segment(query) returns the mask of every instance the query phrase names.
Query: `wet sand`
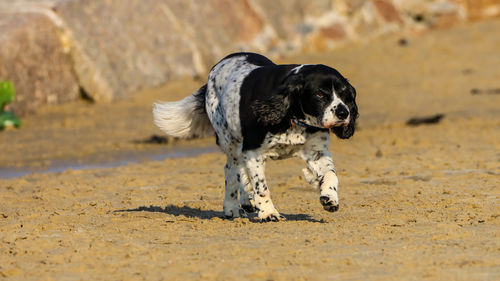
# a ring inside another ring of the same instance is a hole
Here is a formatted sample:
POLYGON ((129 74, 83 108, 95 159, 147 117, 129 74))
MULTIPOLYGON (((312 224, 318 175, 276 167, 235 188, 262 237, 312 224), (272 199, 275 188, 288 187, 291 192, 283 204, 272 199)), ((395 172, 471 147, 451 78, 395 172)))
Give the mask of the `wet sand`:
POLYGON ((268 163, 267 176, 276 207, 288 220, 284 222, 260 224, 253 215, 248 219, 223 220, 222 213, 224 155, 215 152, 189 157, 153 161, 153 155, 181 149, 209 148, 214 146, 214 138, 188 141, 171 141, 166 145, 136 143, 160 132, 152 125, 151 104, 154 100, 175 100, 198 88, 204 81, 183 80, 111 105, 93 105, 83 102, 44 108, 36 115, 25 118, 23 129, 0 132, 0 144, 9 148, 0 154, 0 168, 44 170, 61 160, 79 164, 110 163, 122 155, 133 155, 139 163, 116 167, 78 170, 71 169, 55 173, 36 173, 17 178, 0 179, 0 277, 12 280, 231 280, 235 279, 278 280, 324 280, 337 279, 360 280, 500 280, 500 96, 491 90, 500 88, 499 20, 495 20, 426 33, 392 35, 368 42, 349 45, 330 53, 309 54, 283 59, 283 63, 322 63, 333 66, 346 75, 357 89, 361 117, 357 132, 351 140, 332 140, 331 149, 339 176, 340 211, 331 214, 323 210, 316 191, 306 184, 301 173, 303 162, 297 158, 268 163), (438 124, 411 127, 404 124, 411 116, 446 115, 438 124), (408 45, 399 46, 398 39, 407 37, 408 45))

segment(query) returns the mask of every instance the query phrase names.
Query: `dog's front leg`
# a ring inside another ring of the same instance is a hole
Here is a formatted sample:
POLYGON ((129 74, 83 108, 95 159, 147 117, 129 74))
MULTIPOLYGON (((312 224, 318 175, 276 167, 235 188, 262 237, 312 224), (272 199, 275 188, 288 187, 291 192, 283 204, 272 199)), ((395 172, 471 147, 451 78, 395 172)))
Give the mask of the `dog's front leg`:
POLYGON ((339 203, 337 191, 338 187, 338 179, 334 170, 329 170, 331 171, 327 171, 320 182, 320 201, 324 209, 330 212, 336 212, 339 208, 339 203))
POLYGON ((307 181, 319 189, 320 195, 320 201, 324 209, 331 212, 336 212, 339 208, 339 203, 337 191, 338 187, 338 181, 331 156, 328 150, 318 151, 303 151, 302 158, 306 159, 307 167, 303 170, 307 181))
POLYGON ((281 216, 274 206, 270 196, 270 191, 267 185, 265 177, 265 159, 260 153, 252 151, 247 151, 243 153, 243 158, 249 179, 250 183, 253 188, 255 206, 258 211, 258 217, 262 222, 284 220, 285 218, 281 216))

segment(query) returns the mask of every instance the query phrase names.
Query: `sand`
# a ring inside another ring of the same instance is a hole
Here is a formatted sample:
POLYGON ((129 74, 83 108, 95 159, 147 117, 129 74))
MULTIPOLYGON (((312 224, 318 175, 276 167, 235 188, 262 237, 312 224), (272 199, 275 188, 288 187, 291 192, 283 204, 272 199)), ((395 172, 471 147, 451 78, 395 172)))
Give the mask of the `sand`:
POLYGON ((331 150, 339 177, 340 211, 331 214, 323 210, 316 190, 306 184, 300 171, 304 164, 298 159, 269 162, 267 172, 273 202, 288 221, 273 223, 259 223, 255 217, 229 220, 222 219, 223 177, 224 155, 216 151, 213 138, 188 141, 171 141, 166 145, 136 143, 160 132, 152 125, 151 104, 154 100, 175 100, 198 88, 204 81, 181 80, 118 103, 94 105, 84 101, 41 109, 38 114, 24 118, 23 129, 0 132, 0 170, 14 172, 36 171, 28 175, 0 180, 0 278, 11 280, 289 280, 500 280, 500 98, 495 89, 500 88, 500 21, 493 20, 419 34, 387 35, 376 40, 347 45, 330 53, 307 54, 281 59, 283 63, 324 63, 340 69, 357 89, 360 112, 359 127, 354 137, 348 140, 332 139, 331 150), (442 121, 436 124, 411 127, 404 124, 410 117, 444 114, 442 121), (155 160, 158 156, 179 152, 210 152, 186 157, 155 160), (84 166, 89 164, 116 163, 132 158, 136 163, 116 167, 84 166), (406 38, 408 45, 398 45, 399 38, 406 38), (58 166, 62 171, 50 173, 50 167, 58 166))

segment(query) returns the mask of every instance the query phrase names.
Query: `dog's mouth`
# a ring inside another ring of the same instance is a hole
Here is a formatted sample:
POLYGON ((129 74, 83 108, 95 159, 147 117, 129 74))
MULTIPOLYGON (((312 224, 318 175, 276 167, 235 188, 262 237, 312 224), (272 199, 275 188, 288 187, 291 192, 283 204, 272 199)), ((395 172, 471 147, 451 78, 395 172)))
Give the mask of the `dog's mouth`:
POLYGON ((332 122, 334 123, 324 124, 324 127, 330 129, 334 127, 344 127, 348 125, 348 121, 346 120, 339 120, 341 121, 332 122))

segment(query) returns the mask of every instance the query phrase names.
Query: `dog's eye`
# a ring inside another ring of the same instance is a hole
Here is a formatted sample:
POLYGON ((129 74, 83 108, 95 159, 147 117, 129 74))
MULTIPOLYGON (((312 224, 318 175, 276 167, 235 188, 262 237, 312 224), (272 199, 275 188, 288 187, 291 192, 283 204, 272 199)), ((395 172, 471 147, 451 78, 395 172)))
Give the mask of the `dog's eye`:
POLYGON ((316 96, 320 98, 323 98, 324 96, 325 95, 321 92, 316 92, 316 96))

